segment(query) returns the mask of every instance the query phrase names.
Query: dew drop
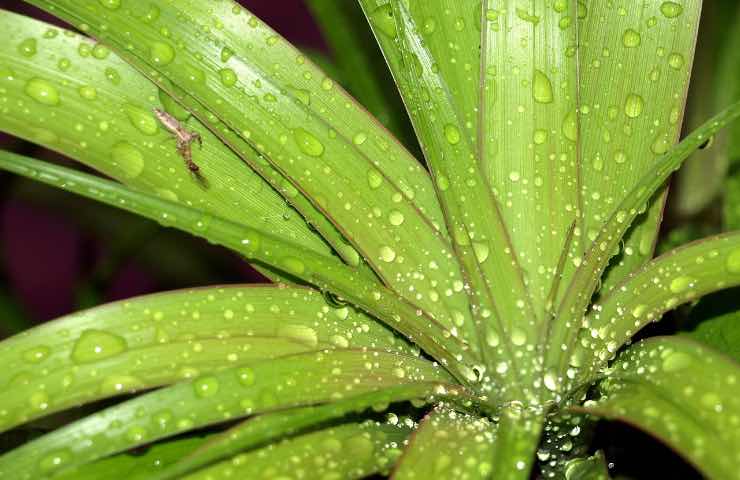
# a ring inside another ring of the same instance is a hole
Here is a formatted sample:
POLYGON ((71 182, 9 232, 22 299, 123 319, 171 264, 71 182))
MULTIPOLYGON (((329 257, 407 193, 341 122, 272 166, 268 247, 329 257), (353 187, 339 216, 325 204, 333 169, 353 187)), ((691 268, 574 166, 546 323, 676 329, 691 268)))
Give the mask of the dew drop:
POLYGON ((662 363, 662 367, 665 372, 675 372, 686 368, 692 365, 693 361, 692 357, 686 353, 680 352, 669 352, 665 357, 662 363))
POLYGON ((628 48, 635 48, 639 46, 641 42, 641 37, 640 33, 632 29, 627 29, 624 33, 622 39, 623 45, 628 48))
POLYGON ((447 124, 444 128, 444 133, 445 137, 449 144, 454 145, 458 144, 461 139, 461 135, 459 130, 456 125, 451 124, 447 124))
POLYGON ((679 53, 673 53, 669 56, 668 63, 671 68, 672 68, 676 70, 680 70, 684 65, 684 57, 679 53))
POLYGON ((59 92, 54 85, 47 81, 39 78, 32 78, 27 82, 24 90, 26 94, 39 103, 49 106, 56 106, 60 104, 59 92))
POLYGON ((253 386, 256 382, 256 375, 253 369, 249 367, 242 367, 237 370, 236 375, 237 373, 237 378, 239 382, 242 386, 247 387, 253 386))
POLYGON ((144 159, 140 151, 127 142, 123 141, 114 145, 111 151, 111 157, 114 165, 122 170, 124 176, 128 178, 135 178, 140 175, 144 168, 144 159))
POLYGON ((212 376, 208 376, 197 379, 193 384, 194 393, 201 398, 205 398, 213 396, 217 394, 219 390, 219 382, 217 378, 212 376))
POLYGON ((630 118, 636 118, 640 116, 643 112, 644 102, 643 98, 639 95, 632 93, 627 96, 624 107, 625 115, 630 118))
POLYGON ((219 70, 219 74, 221 82, 225 87, 230 87, 236 84, 237 80, 237 76, 233 70, 229 68, 224 68, 219 70))
POLYGON ((673 18, 677 17, 681 15, 683 11, 683 7, 679 4, 675 2, 671 1, 664 1, 660 7, 660 10, 663 15, 668 18, 673 18))
POLYGON ((364 144, 367 139, 367 135, 363 132, 359 132, 353 136, 353 143, 357 145, 361 145, 364 144))
POLYGON ((94 87, 87 85, 79 87, 78 92, 81 98, 88 100, 95 100, 97 97, 97 91, 94 87))
POLYGON ((158 124, 153 115, 148 111, 133 105, 129 104, 124 106, 125 112, 131 124, 138 130, 145 135, 152 136, 157 134, 159 130, 158 124))
POLYGON ((385 35, 391 38, 396 38, 397 34, 395 21, 391 5, 389 4, 385 4, 375 9, 370 15, 370 21, 385 35))
POLYGON ((535 70, 532 87, 533 95, 536 102, 544 104, 548 104, 553 102, 553 97, 552 86, 550 80, 546 74, 539 70, 535 70))
POLYGON ((310 347, 314 347, 318 345, 318 337, 317 333, 313 328, 303 325, 290 324, 288 325, 284 325, 278 328, 277 333, 278 336, 288 338, 310 347))
POLYGON ((729 254, 726 261, 725 266, 729 273, 736 274, 740 273, 740 249, 736 249, 729 254))
POLYGON ((25 57, 30 57, 34 56, 37 52, 37 40, 34 38, 27 38, 19 43, 17 49, 20 54, 25 57))
POLYGON ((40 346, 34 347, 24 352, 23 355, 24 360, 30 363, 36 364, 41 362, 47 358, 51 354, 51 349, 47 346, 42 345, 40 346))
POLYGON ((396 257, 396 252, 391 247, 387 246, 382 246, 379 251, 381 260, 385 261, 385 262, 389 263, 394 261, 396 257))
POLYGON ((368 184, 372 189, 376 189, 380 187, 383 181, 383 179, 381 175, 378 171, 374 169, 370 169, 367 173, 368 184))
POLYGON ((669 286, 670 291, 674 293, 680 293, 684 291, 690 287, 693 282, 692 278, 685 276, 679 276, 672 280, 669 286))
POLYGON ((55 450, 45 455, 38 463, 38 468, 43 474, 47 475, 63 467, 72 460, 72 454, 67 448, 63 449, 55 450))
POLYGON ((293 137, 300 150, 305 154, 312 157, 320 157, 324 151, 324 146, 317 137, 302 128, 298 127, 293 130, 293 137))
POLYGON ((153 42, 150 46, 149 52, 151 61, 156 65, 162 66, 167 65, 173 61, 175 56, 175 52, 173 48, 168 44, 163 42, 153 42))
POLYGON ((128 346, 126 341, 123 337, 101 330, 90 329, 84 331, 75 343, 72 350, 71 355, 72 360, 78 363, 85 363, 94 362, 113 357, 122 353, 127 350, 128 346))
POLYGON ((472 242, 473 250, 478 263, 482 263, 486 261, 489 256, 490 251, 488 243, 483 242, 472 242))
POLYGON ((563 122, 562 127, 562 132, 565 138, 573 142, 576 142, 578 138, 578 126, 577 113, 574 109, 566 116, 563 122))
POLYGON ((279 262, 288 272, 298 276, 302 275, 305 271, 305 265, 302 261, 297 258, 293 257, 285 257, 279 262))
POLYGON ((394 226, 399 226, 403 224, 404 220, 404 216, 400 211, 396 210, 393 210, 389 213, 388 217, 390 224, 394 226))
POLYGON ((521 329, 515 327, 511 333, 511 341, 513 345, 518 346, 523 346, 526 342, 526 333, 521 329))
POLYGON ((120 8, 121 0, 99 0, 99 3, 106 8, 113 10, 120 8))

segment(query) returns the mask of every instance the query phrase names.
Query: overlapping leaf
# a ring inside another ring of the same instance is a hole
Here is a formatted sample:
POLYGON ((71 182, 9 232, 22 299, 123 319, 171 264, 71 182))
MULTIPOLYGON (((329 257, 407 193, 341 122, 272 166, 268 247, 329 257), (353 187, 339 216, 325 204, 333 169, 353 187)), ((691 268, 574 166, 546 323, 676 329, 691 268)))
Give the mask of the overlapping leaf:
POLYGON ((623 353, 613 366, 608 379, 601 383, 602 399, 586 405, 586 410, 594 415, 628 422, 659 438, 687 459, 708 478, 725 479, 740 479, 737 466, 740 461, 740 432, 734 419, 740 418, 740 368, 737 363, 694 342, 675 338, 661 337, 637 344, 623 353))
POLYGON ((471 416, 444 409, 438 409, 431 412, 420 424, 411 439, 393 474, 395 480, 427 479, 432 478, 451 478, 488 479, 492 471, 491 460, 495 446, 496 425, 485 419, 475 416, 471 416))
POLYGON ((9 452, 0 457, 0 476, 12 475, 23 480, 42 477, 147 443, 200 427, 252 414, 290 407, 324 403, 400 385, 424 384, 437 394, 448 395, 457 391, 446 373, 426 360, 374 350, 364 349, 303 353, 272 360, 258 361, 206 375, 140 396, 87 417, 56 430, 9 452))
POLYGON ((231 2, 151 2, 140 0, 102 5, 94 1, 36 0, 30 2, 83 27, 142 71, 158 73, 152 78, 186 105, 197 117, 218 119, 219 123, 211 126, 214 133, 231 144, 237 138, 253 147, 332 220, 380 275, 398 294, 432 314, 449 329, 468 314, 467 300, 462 291, 463 282, 446 233, 438 229, 442 218, 428 177, 410 155, 330 79, 308 62, 304 56, 258 19, 231 2), (161 25, 168 26, 163 35, 161 25), (170 81, 177 89, 169 88, 170 81))
POLYGON ((5 412, 0 423, 2 429, 76 405, 107 397, 151 388, 252 361, 323 349, 368 347, 409 353, 409 347, 376 321, 348 307, 331 307, 319 293, 310 289, 266 287, 217 287, 150 296, 107 305, 74 314, 43 325, 0 343, 0 362, 7 366, 0 374, 0 383, 6 392, 0 400, 0 409, 5 412))

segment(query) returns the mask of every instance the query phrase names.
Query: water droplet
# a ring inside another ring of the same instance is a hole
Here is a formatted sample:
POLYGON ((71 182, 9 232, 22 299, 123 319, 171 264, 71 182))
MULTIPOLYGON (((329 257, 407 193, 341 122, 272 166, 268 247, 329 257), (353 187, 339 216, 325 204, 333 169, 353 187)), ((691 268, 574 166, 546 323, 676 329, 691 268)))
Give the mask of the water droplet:
POLYGON ((120 83, 121 77, 120 79, 120 74, 114 69, 110 67, 109 67, 105 69, 105 75, 106 77, 112 84, 117 85, 120 83))
POLYGON ((141 152, 129 143, 124 141, 114 145, 111 151, 111 156, 113 161, 113 165, 121 169, 125 177, 130 178, 135 178, 144 170, 144 160, 141 152))
POLYGON ((559 387, 559 382, 556 374, 551 372, 547 372, 543 378, 543 383, 546 388, 551 391, 557 391, 559 387))
POLYGON ((147 24, 151 23, 155 21, 159 18, 160 14, 160 9, 155 5, 150 5, 148 10, 146 14, 142 17, 142 21, 147 24))
POLYGON ((660 10, 663 15, 668 18, 673 18, 677 17, 683 13, 683 7, 679 4, 675 2, 671 1, 666 1, 661 4, 660 10))
POLYGON ((550 80, 546 74, 539 70, 535 70, 532 87, 533 95, 536 102, 546 104, 553 102, 553 97, 552 86, 550 80))
POLYGON ((404 221, 404 216, 400 211, 396 210, 392 210, 389 214, 388 217, 390 224, 396 226, 400 226, 404 221))
POLYGON ((96 44, 94 48, 92 50, 92 56, 97 59, 101 60, 106 58, 110 53, 110 50, 105 46, 101 44, 96 44))
POLYGON ((72 454, 67 448, 63 449, 55 450, 45 455, 39 462, 38 467, 41 472, 47 475, 63 467, 72 460, 72 454))
POLYGON ((309 347, 314 347, 318 345, 318 336, 316 331, 310 326, 289 324, 290 325, 284 325, 278 328, 277 333, 278 336, 284 337, 292 339, 309 347))
POLYGON ((249 367, 242 367, 237 370, 237 377, 239 382, 242 386, 247 387, 253 386, 256 382, 256 375, 253 369, 249 367))
POLYGON ((461 139, 461 134, 459 129, 455 125, 451 124, 447 124, 444 128, 444 135, 447 140, 451 145, 455 145, 459 143, 461 139))
POLYGON ((684 57, 679 53, 672 53, 669 57, 668 62, 670 67, 676 70, 680 70, 684 65, 684 57))
POLYGON ((222 84, 227 87, 230 87, 236 84, 237 80, 237 76, 233 70, 229 68, 225 68, 220 70, 219 71, 220 79, 222 84))
POLYGON ((674 372, 685 369, 693 364, 693 360, 691 356, 685 353, 681 352, 669 352, 664 358, 662 363, 662 367, 665 372, 674 372))
POLYGON ((472 242, 473 249, 478 263, 482 263, 486 261, 489 256, 490 251, 488 243, 483 242, 472 242))
POLYGON ((379 188, 383 182, 383 178, 378 171, 374 169, 370 169, 367 173, 367 178, 370 188, 375 189, 379 188))
POLYGON ((302 275, 305 271, 305 265, 302 261, 297 258, 293 257, 285 257, 279 262, 288 272, 298 276, 302 275))
POLYGON ((167 65, 173 61, 175 56, 175 52, 173 48, 168 44, 163 42, 153 42, 150 46, 150 60, 156 65, 162 66, 167 65))
POLYGON ((672 144, 671 139, 667 133, 659 133, 655 140, 651 146, 651 150, 654 154, 658 155, 662 155, 669 151, 672 144))
POLYGON ((397 34, 395 21, 391 4, 385 4, 375 9, 370 15, 370 21, 385 35, 391 38, 395 38, 397 34))
POLYGON ((565 138, 573 142, 576 142, 578 138, 578 124, 577 113, 574 109, 566 116, 563 122, 562 127, 562 132, 565 138))
POLYGON ((632 29, 627 29, 624 33, 622 39, 623 45, 628 48, 635 48, 639 46, 641 42, 641 37, 640 33, 632 29))
POLYGON ((118 355, 125 351, 128 347, 126 340, 122 337, 102 330, 89 329, 84 331, 75 343, 72 350, 71 355, 72 360, 78 363, 84 363, 95 362, 118 355))
POLYGON ((120 0, 99 0, 99 3, 106 8, 113 10, 118 9, 120 6, 120 0))
POLYGON ((27 82, 24 90, 26 94, 36 101, 44 105, 51 106, 56 106, 60 104, 59 92, 54 85, 47 81, 39 78, 32 78, 27 82))
POLYGON ((523 346, 526 342, 526 333, 522 329, 515 327, 511 333, 511 341, 513 345, 518 346, 523 346))
POLYGON ((622 164, 626 162, 627 160, 627 155, 624 151, 620 150, 617 150, 614 154, 614 161, 618 164, 622 164))
POLYGON ((353 143, 357 145, 362 145, 367 139, 367 135, 363 132, 358 132, 353 138, 353 143))
POLYGON ((311 102, 311 98, 309 90, 290 87, 288 87, 288 91, 304 105, 308 106, 311 102))
POLYGON ((731 273, 736 274, 740 273, 740 249, 736 249, 729 254, 727 258, 725 266, 728 272, 731 273))
POLYGON ((293 137, 300 150, 305 154, 312 157, 318 157, 322 155, 324 151, 324 145, 320 142, 318 138, 301 127, 293 129, 293 137))
POLYGON ((37 52, 37 40, 34 38, 27 38, 19 43, 17 49, 20 54, 26 57, 30 57, 34 56, 37 52))
POLYGON ((79 87, 78 92, 81 97, 87 100, 93 100, 97 98, 97 91, 93 86, 86 85, 79 87))
POLYGON ((534 131, 533 139, 534 143, 538 145, 542 145, 543 144, 547 141, 548 135, 547 131, 542 129, 538 129, 534 131))
POLYGON ((146 135, 152 136, 157 134, 159 130, 158 123, 154 117, 153 114, 146 110, 130 104, 126 104, 124 107, 125 112, 129 120, 134 127, 142 133, 146 135))
POLYGON ((690 287, 693 283, 693 279, 689 277, 685 276, 679 276, 672 280, 669 286, 670 291, 674 293, 680 293, 684 291, 690 287))
POLYGON ((210 397, 217 394, 219 390, 219 382, 217 378, 212 376, 207 376, 197 379, 193 384, 194 393, 201 398, 205 398, 210 397))
POLYGON ((627 96, 624 107, 625 115, 630 118, 636 118, 640 116, 643 112, 644 102, 643 98, 639 95, 632 93, 627 96))
POLYGON ((40 346, 34 347, 24 352, 23 355, 24 360, 30 363, 39 363, 46 359, 51 353, 51 349, 46 346, 42 345, 40 346))
POLYGON ((379 251, 381 260, 382 260, 389 263, 394 261, 396 257, 396 252, 391 247, 387 246, 382 246, 379 251))

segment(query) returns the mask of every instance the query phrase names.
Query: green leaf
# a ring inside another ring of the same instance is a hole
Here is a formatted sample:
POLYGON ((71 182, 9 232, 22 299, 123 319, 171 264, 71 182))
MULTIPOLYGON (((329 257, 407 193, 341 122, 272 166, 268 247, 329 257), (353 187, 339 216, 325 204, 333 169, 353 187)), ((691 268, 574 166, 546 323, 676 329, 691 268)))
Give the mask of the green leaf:
POLYGON ((467 299, 462 290, 463 280, 448 238, 441 230, 441 213, 428 176, 417 161, 374 120, 361 107, 293 47, 255 17, 229 1, 213 4, 196 1, 177 2, 129 0, 124 8, 108 8, 93 0, 34 0, 29 2, 78 25, 83 24, 87 33, 94 35, 142 72, 153 71, 160 87, 170 91, 169 82, 188 96, 172 92, 197 117, 219 119, 218 125, 208 124, 214 133, 229 143, 239 138, 255 149, 328 216, 386 283, 405 299, 435 317, 446 329, 454 329, 456 319, 468 313, 467 299), (157 10, 157 19, 151 22, 141 21, 153 5, 157 10), (229 50, 225 61, 220 60, 225 47, 229 50))
POLYGON ((443 2, 439 0, 407 3, 396 0, 360 0, 398 84, 428 162, 434 175, 440 200, 444 206, 448 228, 452 232, 456 253, 463 265, 476 318, 461 325, 466 337, 489 344, 480 350, 492 358, 483 358, 486 368, 485 380, 496 397, 538 400, 539 394, 532 388, 534 372, 526 366, 535 364, 536 348, 521 348, 524 344, 535 345, 536 316, 498 204, 481 172, 477 142, 479 98, 479 57, 480 37, 475 26, 480 24, 482 8, 469 8, 469 2, 443 2), (493 289, 506 284, 507 293, 494 296, 493 289), (495 368, 505 362, 506 368, 495 368), (509 375, 520 377, 512 380, 509 375))
POLYGON ((740 285, 740 231, 696 242, 670 252, 650 262, 627 278, 622 284, 616 286, 597 303, 584 321, 584 328, 581 332, 576 355, 589 362, 583 375, 587 376, 612 357, 617 350, 645 325, 661 319, 663 314, 683 303, 695 300, 706 294, 722 289, 740 285))
POLYGON ((150 479, 160 471, 194 450, 205 442, 209 437, 193 437, 157 444, 151 447, 142 455, 123 454, 104 459, 75 469, 71 469, 53 478, 57 480, 94 480, 124 478, 128 480, 145 480, 150 479))
POLYGON ((251 452, 238 455, 228 460, 183 478, 190 480, 209 480, 215 478, 292 478, 297 475, 313 478, 325 478, 350 479, 363 478, 387 469, 392 465, 401 452, 396 446, 402 444, 410 431, 404 427, 367 422, 363 424, 348 424, 291 439, 251 452))
POLYGON ((446 478, 489 479, 492 471, 491 459, 495 446, 496 424, 478 416, 472 416, 441 408, 433 411, 426 416, 412 436, 408 445, 396 468, 393 476, 395 480, 446 478))
POLYGON ((705 477, 720 479, 739 479, 740 475, 737 465, 740 461, 740 430, 735 425, 740 417, 740 369, 737 363, 694 342, 674 337, 659 337, 638 344, 625 351, 611 368, 608 378, 600 384, 603 399, 587 403, 585 410, 593 415, 624 421, 655 436, 675 450, 695 466, 705 477))
POLYGON ((115 303, 70 315, 27 331, 0 344, 0 362, 8 367, 0 373, 0 383, 8 390, 0 401, 0 410, 7 412, 0 419, 0 431, 66 408, 100 399, 152 388, 247 362, 318 350, 341 348, 373 348, 410 354, 411 348, 374 320, 348 307, 332 308, 317 291, 303 288, 253 287, 217 287, 154 295, 115 303))
MULTIPOLYGON (((641 180, 620 203, 583 257, 571 281, 565 296, 559 308, 558 321, 554 323, 550 333, 549 346, 545 362, 547 367, 553 368, 559 372, 565 372, 568 361, 575 366, 582 366, 582 360, 571 357, 579 330, 573 326, 579 324, 582 317, 600 280, 600 276, 630 225, 640 213, 648 207, 650 198, 658 191, 672 172, 676 170, 687 157, 713 135, 740 116, 740 101, 708 121, 646 169, 641 180)), ((624 333, 616 331, 615 335, 619 337, 624 333)), ((595 355, 591 350, 587 355, 595 355)))
MULTIPOLYGON (((662 0, 650 0, 633 5, 592 0, 579 2, 579 62, 580 104, 579 108, 580 140, 581 196, 583 227, 581 238, 582 251, 600 243, 604 238, 597 238, 606 222, 621 208, 620 201, 642 183, 644 171, 653 167, 678 139, 693 59, 702 0, 689 0, 668 3, 662 0)), ((642 221, 634 227, 624 240, 623 256, 616 259, 604 281, 605 288, 609 288, 652 257, 665 196, 663 189, 652 200, 642 221)), ((728 105, 723 103, 715 111, 728 105)), ((618 250, 616 243, 611 249, 618 250)))
POLYGON ((738 288, 735 288, 703 297, 692 310, 689 319, 689 324, 686 328, 688 336, 694 340, 707 345, 731 357, 740 362, 740 313, 737 309, 738 288))
MULTIPOLYGON (((287 434, 293 434, 312 426, 343 417, 352 413, 360 413, 370 407, 376 410, 392 402, 425 399, 434 393, 433 387, 423 384, 413 384, 386 388, 379 391, 360 395, 325 405, 297 408, 269 413, 248 419, 213 437, 208 443, 149 480, 165 480, 179 478, 184 474, 229 456, 279 438, 287 434)), ((452 388, 447 394, 453 396, 461 393, 452 388)))
POLYGON ((450 377, 432 363, 418 358, 368 349, 303 353, 271 360, 259 361, 209 374, 137 397, 65 426, 0 456, 0 475, 7 475, 11 470, 17 479, 37 478, 193 429, 245 416, 283 408, 324 403, 400 385, 426 384, 441 394, 457 390, 450 382, 450 377))
POLYGON ((607 465, 603 453, 599 451, 594 455, 589 457, 570 460, 566 465, 564 469, 566 480, 608 480, 610 478, 607 465))
POLYGON ((364 278, 359 271, 319 254, 314 254, 295 244, 266 232, 252 230, 242 226, 163 199, 127 189, 122 185, 62 167, 48 164, 0 150, 0 168, 121 208, 175 227, 231 249, 251 260, 270 265, 318 287, 323 291, 330 291, 379 318, 409 338, 435 358, 444 359, 447 365, 463 380, 474 376, 470 367, 459 361, 467 356, 466 352, 455 355, 461 348, 456 338, 442 334, 442 328, 391 292, 370 279, 364 278))
MULTIPOLYGON (((326 245, 273 189, 201 123, 185 112, 180 117, 187 129, 198 132, 203 138, 203 148, 193 147, 193 158, 201 166, 202 178, 192 176, 176 149, 174 138, 154 117, 153 108, 167 109, 176 114, 183 111, 172 99, 106 48, 86 38, 33 19, 0 10, 0 28, 17 42, 7 41, 0 44, 0 87, 17 108, 9 108, 0 118, 0 129, 65 154, 129 186, 224 218, 245 226, 271 231, 317 253, 331 255, 326 245), (32 96, 32 85, 51 93, 56 102, 40 102, 32 96), (24 55, 17 45, 30 41, 36 45, 33 56, 24 55)), ((317 217, 318 213, 310 219, 342 254, 344 242, 337 233, 332 238, 317 217)), ((291 201, 298 201, 297 192, 286 187, 282 191, 293 193, 291 201)), ((250 152, 255 161, 259 156, 250 152)))
POLYGON ((537 448, 541 435, 544 422, 543 411, 540 407, 528 408, 517 402, 513 402, 504 406, 500 412, 494 454, 491 462, 493 467, 490 478, 504 480, 526 480, 530 478, 537 448))
MULTIPOLYGON (((550 315, 551 306, 545 303, 559 273, 558 264, 566 245, 568 232, 580 208, 578 195, 578 91, 576 2, 504 2, 496 0, 487 0, 483 3, 484 13, 481 75, 480 84, 481 92, 478 143, 482 173, 489 182, 499 204, 521 267, 525 271, 536 314, 543 318, 550 315)), ((543 325, 539 324, 527 333, 533 336, 538 335, 537 344, 542 342, 543 325)))
POLYGON ((341 77, 350 93, 367 108, 369 112, 399 138, 409 137, 407 117, 379 50, 369 47, 375 43, 359 5, 352 1, 338 2, 334 0, 308 0, 307 5, 321 28, 322 34, 329 44, 336 62, 342 73, 341 77))

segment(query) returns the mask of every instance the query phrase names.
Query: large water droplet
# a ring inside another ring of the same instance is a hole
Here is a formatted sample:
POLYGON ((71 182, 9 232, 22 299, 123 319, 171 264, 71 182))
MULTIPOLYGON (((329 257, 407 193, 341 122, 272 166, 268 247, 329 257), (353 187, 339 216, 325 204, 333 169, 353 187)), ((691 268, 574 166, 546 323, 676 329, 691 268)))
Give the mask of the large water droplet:
POLYGON ((99 3, 104 6, 104 7, 113 10, 120 8, 121 0, 99 0, 99 3))
POLYGON ((130 104, 126 104, 124 107, 125 112, 129 120, 134 127, 142 133, 146 135, 152 136, 157 134, 159 129, 158 124, 153 115, 153 114, 146 110, 130 104))
POLYGON ((168 44, 163 42, 153 42, 150 46, 150 58, 152 62, 156 65, 162 66, 167 65, 173 61, 175 56, 175 52, 173 48, 168 44))
POLYGON ((17 49, 20 54, 26 57, 30 57, 34 56, 37 52, 37 40, 34 38, 27 38, 19 43, 17 49))
POLYGON ((643 112, 644 102, 643 98, 639 95, 632 93, 627 96, 624 107, 625 115, 630 118, 636 118, 640 116, 643 112))
POLYGON ((233 70, 229 68, 224 68, 219 71, 219 74, 221 82, 225 87, 230 87, 236 84, 237 80, 237 76, 233 70))
POLYGON ((489 245, 484 242, 473 242, 472 244, 475 256, 479 263, 485 262, 489 256, 490 250, 489 245))
POLYGON ((37 78, 32 78, 27 82, 24 90, 26 94, 36 101, 44 105, 51 106, 56 106, 60 104, 60 98, 59 93, 55 86, 43 79, 37 78))
POLYGON ((683 7, 679 4, 675 2, 671 1, 666 1, 661 4, 660 10, 663 15, 668 18, 673 18, 677 17, 683 13, 683 7))
POLYGON ((71 355, 72 360, 78 363, 85 363, 94 362, 113 357, 120 354, 126 350, 128 346, 126 341, 123 337, 101 330, 90 329, 83 332, 75 343, 72 350, 71 355))
POLYGON ((24 360, 30 363, 39 363, 46 359, 51 353, 51 350, 48 346, 42 345, 40 346, 34 347, 24 352, 23 355, 24 360))
POLYGON ((641 42, 641 37, 640 33, 632 29, 627 29, 624 33, 622 39, 624 46, 628 48, 635 48, 639 46, 641 42))
POLYGON ((729 273, 737 274, 740 273, 740 249, 736 249, 731 252, 728 256, 725 264, 726 268, 729 273))
POLYGON ((576 142, 578 138, 578 124, 577 113, 574 109, 566 116, 563 122, 562 127, 562 132, 565 138, 573 142, 576 142))
POLYGON ((444 135, 447 140, 451 145, 455 145, 459 143, 461 139, 461 135, 459 130, 456 125, 451 124, 447 124, 444 128, 444 135))
POLYGON ((380 258, 384 261, 389 263, 394 261, 396 257, 396 252, 391 247, 387 246, 382 246, 384 247, 381 247, 379 252, 380 254, 380 258))
POLYGON ((193 384, 194 393, 201 398, 205 398, 213 396, 217 394, 219 390, 219 382, 217 378, 212 376, 207 376, 197 379, 193 384))
POLYGON ((314 347, 318 345, 318 337, 317 333, 313 328, 303 325, 285 325, 278 328, 277 332, 278 336, 289 338, 310 347, 314 347))
POLYGON ((309 132, 302 128, 298 127, 293 130, 293 137, 300 150, 305 154, 312 157, 318 157, 322 155, 324 151, 324 145, 319 140, 319 139, 309 132))
POLYGON ((552 86, 550 80, 546 74, 539 70, 535 70, 534 75, 532 88, 533 90, 533 95, 536 102, 545 104, 552 103, 553 97, 552 86))
POLYGON ((130 178, 134 178, 141 174, 144 168, 144 159, 140 151, 127 142, 123 141, 114 145, 111 151, 111 157, 114 165, 122 170, 125 177, 130 178))
POLYGON ((669 352, 664 358, 662 364, 663 370, 666 372, 675 372, 686 368, 692 365, 693 361, 692 357, 686 353, 680 352, 669 352))
POLYGON ((370 15, 370 21, 385 35, 391 38, 395 38, 397 34, 395 21, 391 4, 385 4, 375 9, 370 15))
POLYGON ((690 287, 693 283, 693 279, 687 276, 679 276, 672 280, 669 286, 670 291, 674 293, 680 293, 684 291, 690 287))

